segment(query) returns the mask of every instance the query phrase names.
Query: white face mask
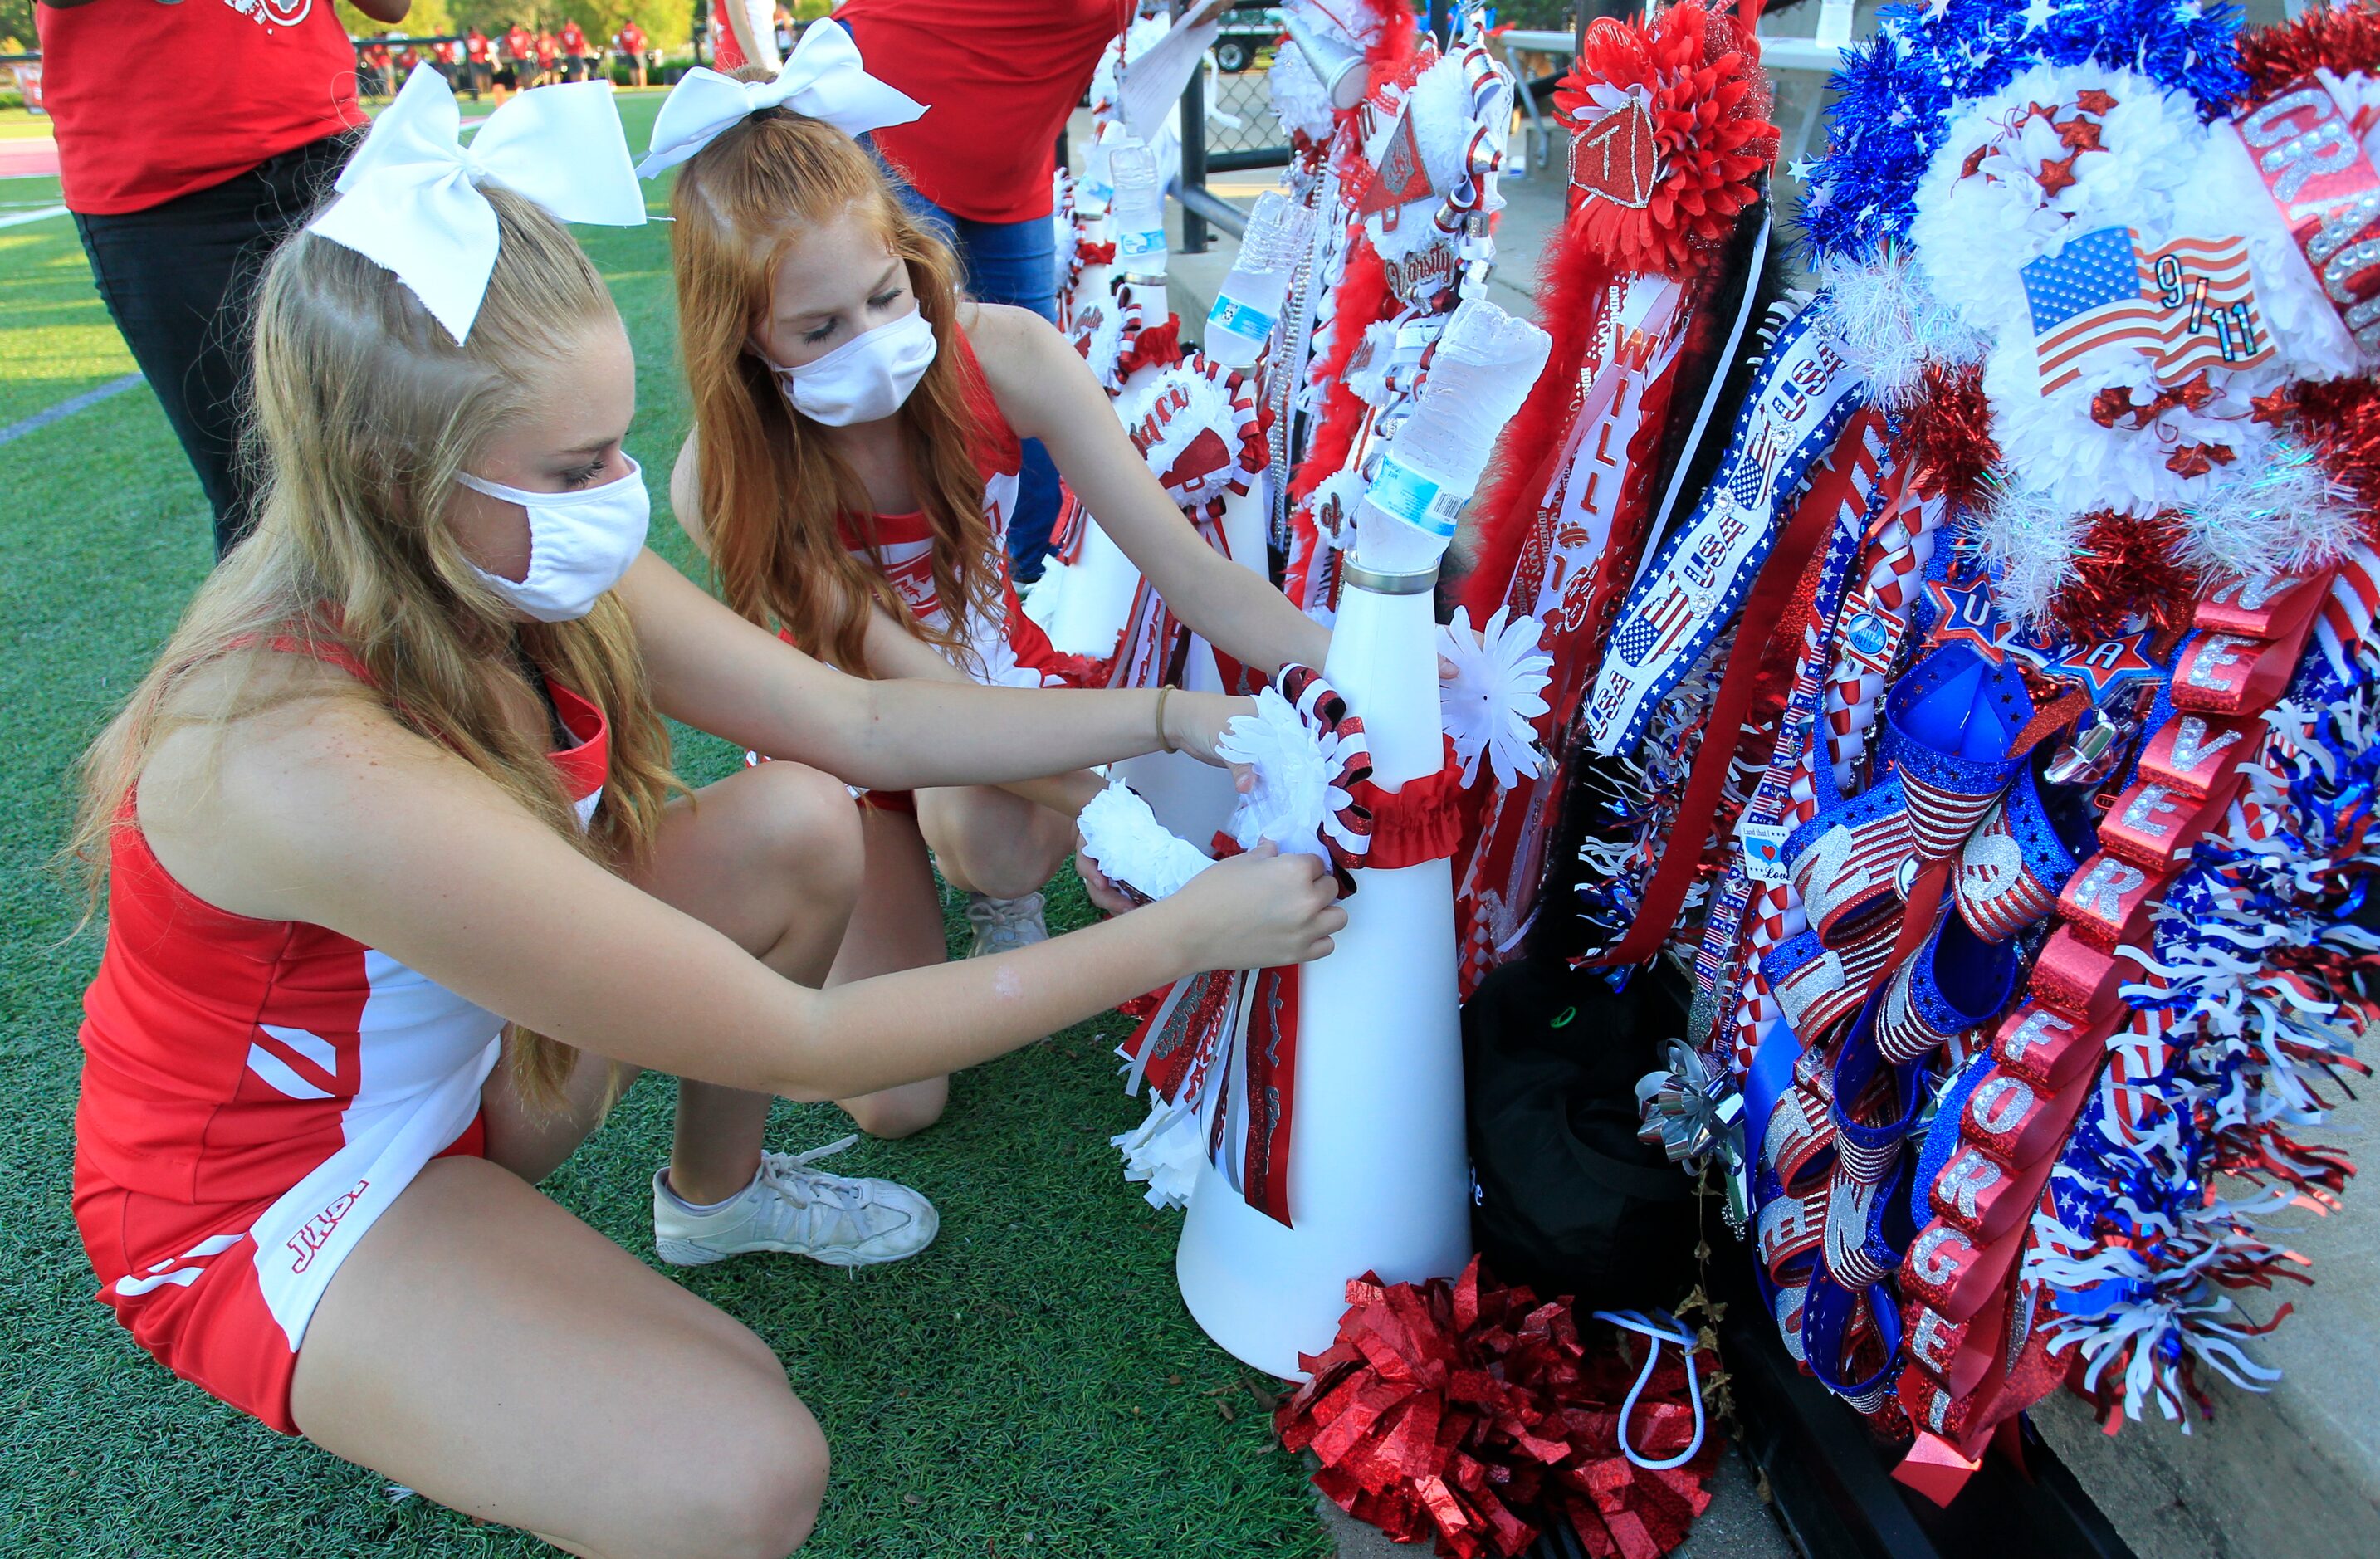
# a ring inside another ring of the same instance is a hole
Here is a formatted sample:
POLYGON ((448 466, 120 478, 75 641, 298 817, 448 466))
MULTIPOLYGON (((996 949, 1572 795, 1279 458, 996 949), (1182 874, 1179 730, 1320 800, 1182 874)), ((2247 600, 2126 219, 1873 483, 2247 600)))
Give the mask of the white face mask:
POLYGON ((844 426, 873 421, 892 415, 905 403, 938 353, 938 341, 930 323, 919 311, 865 333, 838 348, 808 363, 790 368, 771 364, 789 402, 802 414, 826 426, 844 426))
POLYGON ((474 491, 523 506, 530 528, 530 561, 525 577, 516 582, 471 566, 474 574, 506 603, 537 621, 553 624, 587 616, 599 598, 617 584, 643 549, 650 523, 650 499, 638 464, 630 458, 628 474, 617 481, 577 491, 552 493, 521 490, 457 472, 456 481, 474 491))

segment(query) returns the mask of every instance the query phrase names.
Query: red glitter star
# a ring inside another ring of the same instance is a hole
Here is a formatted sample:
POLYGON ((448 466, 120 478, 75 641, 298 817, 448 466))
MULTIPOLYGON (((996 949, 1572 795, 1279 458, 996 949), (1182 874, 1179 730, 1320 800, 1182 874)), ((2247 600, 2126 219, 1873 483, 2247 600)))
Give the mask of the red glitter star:
POLYGON ((2094 396, 2091 409, 2093 420, 2103 428, 2112 429, 2119 420, 2148 409, 2133 406, 2130 390, 2119 386, 2104 388, 2094 396))
POLYGON ((2052 121, 2065 148, 2070 152, 2102 151, 2101 126, 2095 120, 2078 116, 2065 121, 2052 121))
POLYGON ((2079 153, 2073 153, 2062 160, 2043 160, 2038 177, 2038 180, 2046 195, 2053 197, 2079 182, 2071 170, 2079 153))
POLYGON ((2193 412, 2202 412, 2214 397, 2215 392, 2205 370, 2201 370, 2190 379, 2160 395, 2161 409, 2166 406, 2180 405, 2193 412))
POLYGON ((2290 386, 2285 384, 2264 396, 2252 397, 2252 420, 2274 427, 2283 426, 2293 415, 2295 408, 2294 396, 2290 386))
POLYGON ((2105 91, 2097 89, 2089 89, 2077 92, 2074 103, 2084 112, 2098 116, 2104 116, 2117 105, 2117 100, 2105 91))

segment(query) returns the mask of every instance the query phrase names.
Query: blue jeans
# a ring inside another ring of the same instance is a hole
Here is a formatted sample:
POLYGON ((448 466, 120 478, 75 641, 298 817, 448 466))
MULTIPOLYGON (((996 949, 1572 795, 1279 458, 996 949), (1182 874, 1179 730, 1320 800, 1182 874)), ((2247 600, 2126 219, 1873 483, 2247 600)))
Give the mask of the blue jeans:
MULTIPOLYGON (((967 289, 978 300, 1023 307, 1056 322, 1056 247, 1053 217, 1047 216, 1009 223, 981 222, 950 215, 903 182, 896 184, 902 198, 918 216, 942 231, 964 264, 967 289)), ((1059 505, 1059 476, 1040 440, 1023 440, 1018 497, 1006 539, 1014 578, 1022 584, 1039 578, 1059 505)))

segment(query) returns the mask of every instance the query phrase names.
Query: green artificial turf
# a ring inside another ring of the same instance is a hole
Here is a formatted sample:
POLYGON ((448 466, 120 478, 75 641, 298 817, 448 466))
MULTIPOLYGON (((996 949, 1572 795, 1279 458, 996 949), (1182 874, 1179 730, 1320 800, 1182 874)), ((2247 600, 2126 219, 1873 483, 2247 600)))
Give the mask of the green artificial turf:
MULTIPOLYGON (((770 1338, 834 1445, 836 1473, 810 1553, 825 1555, 1254 1556, 1327 1553, 1301 1468, 1273 1445, 1254 1376, 1204 1339, 1182 1309, 1171 1272, 1179 1215, 1152 1212, 1123 1180, 1107 1138, 1138 1120, 1108 1053, 1124 1024, 1111 1015, 958 1078, 947 1120, 917 1139, 854 1148, 833 1168, 898 1177, 934 1197, 944 1215, 940 1243, 912 1261, 851 1274, 766 1256, 674 1276, 770 1338)), ((210 560, 204 502, 152 396, 137 389, 0 449, 0 1553, 52 1555, 504 1555, 550 1552, 525 1536, 472 1523, 233 1413, 151 1362, 100 1306, 68 1214, 79 995, 100 954, 96 933, 71 936, 79 900, 46 866, 68 814, 68 765, 152 656, 210 560)), ((68 224, 0 230, 0 426, 130 368, 91 290, 68 224)), ((631 445, 656 492, 656 543, 685 564, 663 480, 686 420, 674 358, 666 225, 580 234, 613 284, 638 352, 640 413, 631 445)), ((649 1175, 667 1151, 669 1088, 648 1078, 548 1188, 561 1202, 650 1260, 649 1175)), ((815 1147, 847 1129, 837 1110, 782 1105, 771 1139, 780 1148, 815 1147)), ((681 770, 696 783, 727 773, 738 757, 715 739, 681 733, 681 770)), ((1052 920, 1077 925, 1091 913, 1070 878, 1052 895, 1052 920)), ((641 145, 658 97, 627 100, 632 144, 641 145)), ((0 200, 40 195, 13 180, 0 200)))

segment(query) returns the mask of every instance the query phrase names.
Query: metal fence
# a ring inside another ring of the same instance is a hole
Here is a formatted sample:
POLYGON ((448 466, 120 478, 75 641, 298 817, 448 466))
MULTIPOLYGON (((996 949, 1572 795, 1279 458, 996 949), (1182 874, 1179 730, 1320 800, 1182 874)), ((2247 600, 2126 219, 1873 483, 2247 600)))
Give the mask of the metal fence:
POLYGON ((1269 88, 1269 50, 1259 53, 1257 65, 1240 72, 1215 71, 1206 80, 1212 96, 1201 117, 1207 170, 1216 172, 1283 165, 1290 160, 1289 139, 1273 108, 1269 88))

